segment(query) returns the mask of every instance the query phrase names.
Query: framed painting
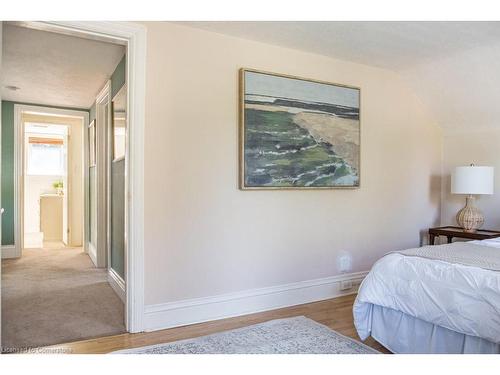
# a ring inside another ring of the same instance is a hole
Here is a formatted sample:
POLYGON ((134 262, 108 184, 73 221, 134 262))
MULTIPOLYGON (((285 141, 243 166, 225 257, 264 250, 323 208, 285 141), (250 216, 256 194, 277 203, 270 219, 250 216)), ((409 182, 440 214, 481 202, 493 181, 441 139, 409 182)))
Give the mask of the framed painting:
POLYGON ((360 185, 360 88, 248 69, 240 69, 240 189, 311 189, 356 188, 360 185))

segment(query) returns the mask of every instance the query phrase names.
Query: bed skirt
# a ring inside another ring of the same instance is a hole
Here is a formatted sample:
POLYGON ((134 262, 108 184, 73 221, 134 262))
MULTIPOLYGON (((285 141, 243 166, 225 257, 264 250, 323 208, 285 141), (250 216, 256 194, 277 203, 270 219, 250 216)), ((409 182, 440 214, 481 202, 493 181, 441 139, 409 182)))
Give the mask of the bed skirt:
POLYGON ((371 305, 371 336, 377 341, 393 353, 408 354, 412 353, 429 354, 434 353, 463 354, 500 354, 500 345, 478 337, 466 335, 413 317, 402 312, 376 305, 371 305))

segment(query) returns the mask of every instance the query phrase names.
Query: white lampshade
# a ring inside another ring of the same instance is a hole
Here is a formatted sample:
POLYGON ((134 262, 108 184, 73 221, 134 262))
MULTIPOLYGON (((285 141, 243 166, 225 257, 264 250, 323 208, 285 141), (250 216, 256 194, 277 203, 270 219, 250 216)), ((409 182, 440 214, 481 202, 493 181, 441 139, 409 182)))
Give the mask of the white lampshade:
POLYGON ((451 192, 455 194, 493 194, 494 186, 494 168, 487 166, 462 166, 456 167, 452 176, 451 187, 451 192))

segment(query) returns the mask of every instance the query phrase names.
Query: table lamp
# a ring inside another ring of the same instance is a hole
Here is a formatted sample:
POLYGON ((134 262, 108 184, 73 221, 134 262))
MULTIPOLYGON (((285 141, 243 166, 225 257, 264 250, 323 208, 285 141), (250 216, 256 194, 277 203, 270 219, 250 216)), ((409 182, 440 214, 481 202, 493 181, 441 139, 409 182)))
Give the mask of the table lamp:
POLYGON ((466 205, 457 214, 456 218, 459 225, 463 228, 465 232, 474 232, 484 224, 484 217, 481 211, 475 205, 475 199, 474 195, 485 194, 493 194, 494 186, 494 168, 487 166, 476 166, 472 164, 469 166, 464 166, 456 167, 451 179, 451 193, 456 194, 466 194, 466 205))

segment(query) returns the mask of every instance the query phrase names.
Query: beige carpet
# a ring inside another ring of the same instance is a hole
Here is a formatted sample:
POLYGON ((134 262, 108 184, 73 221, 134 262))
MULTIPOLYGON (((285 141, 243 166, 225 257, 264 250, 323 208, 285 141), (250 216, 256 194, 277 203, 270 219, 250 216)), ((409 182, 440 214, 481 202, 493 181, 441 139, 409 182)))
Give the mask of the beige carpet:
POLYGON ((24 250, 21 259, 2 259, 2 345, 3 349, 44 346, 125 332, 124 319, 124 305, 108 284, 106 270, 94 268, 90 259, 81 248, 72 248, 52 249, 32 249, 24 250))

